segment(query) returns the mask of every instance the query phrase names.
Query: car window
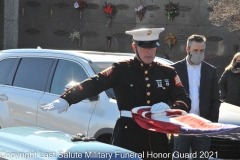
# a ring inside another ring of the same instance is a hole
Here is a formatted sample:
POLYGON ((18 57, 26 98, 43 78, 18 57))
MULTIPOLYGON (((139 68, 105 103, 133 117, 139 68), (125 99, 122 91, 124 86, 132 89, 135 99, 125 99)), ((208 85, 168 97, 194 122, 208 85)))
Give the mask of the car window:
POLYGON ((29 57, 25 58, 22 58, 22 59, 18 68, 13 82, 13 86, 21 87, 31 89, 37 90, 44 91, 44 85, 46 85, 46 83, 45 83, 48 77, 53 59, 47 58, 40 58, 29 57))
POLYGON ((69 83, 73 81, 76 82, 80 82, 84 80, 88 77, 84 69, 78 64, 74 62, 65 60, 59 60, 58 64, 57 65, 56 71, 55 71, 52 83, 50 90, 50 93, 58 94, 60 95, 64 92, 65 86, 69 83))
POLYGON ((10 59, 5 59, 1 61, 0 62, 0 84, 5 84, 6 80, 7 79, 11 69, 16 59, 17 58, 8 58, 10 59))
MULTIPOLYGON (((92 64, 93 70, 94 68, 95 73, 98 73, 102 71, 111 66, 113 66, 111 65, 115 62, 114 61, 112 62, 93 62, 92 64)), ((110 89, 106 90, 106 94, 109 95, 107 96, 113 99, 115 99, 115 95, 113 90, 112 88, 108 88, 110 89)))
POLYGON ((112 64, 115 62, 94 62, 93 61, 92 66, 95 72, 96 73, 100 72, 109 67, 113 65, 112 64))

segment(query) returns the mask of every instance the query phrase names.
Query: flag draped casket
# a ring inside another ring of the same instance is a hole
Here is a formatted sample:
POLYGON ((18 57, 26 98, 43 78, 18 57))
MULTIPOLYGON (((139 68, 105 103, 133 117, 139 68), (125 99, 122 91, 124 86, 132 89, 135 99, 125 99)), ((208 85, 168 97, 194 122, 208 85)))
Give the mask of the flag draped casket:
POLYGON ((199 116, 193 114, 189 114, 186 112, 182 110, 176 109, 166 109, 153 113, 151 113, 150 108, 151 110, 151 106, 143 106, 141 107, 137 107, 132 109, 132 115, 134 120, 143 128, 153 131, 171 134, 179 134, 188 135, 205 136, 212 137, 229 139, 236 140, 240 140, 240 126, 228 124, 217 123, 213 123, 199 116))

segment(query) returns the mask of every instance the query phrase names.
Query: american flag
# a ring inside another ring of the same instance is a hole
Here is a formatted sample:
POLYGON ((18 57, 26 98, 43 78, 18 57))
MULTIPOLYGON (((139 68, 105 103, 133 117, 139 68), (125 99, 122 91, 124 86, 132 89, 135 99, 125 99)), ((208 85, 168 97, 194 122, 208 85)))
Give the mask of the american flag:
POLYGON ((204 137, 203 136, 211 137, 228 139, 235 140, 240 140, 240 126, 229 124, 218 123, 214 123, 199 116, 198 115, 190 114, 182 110, 176 109, 165 109, 160 111, 156 113, 151 113, 151 106, 143 106, 137 107, 132 109, 132 115, 134 120, 143 128, 153 131, 165 133, 170 134, 175 134, 192 135, 204 137))

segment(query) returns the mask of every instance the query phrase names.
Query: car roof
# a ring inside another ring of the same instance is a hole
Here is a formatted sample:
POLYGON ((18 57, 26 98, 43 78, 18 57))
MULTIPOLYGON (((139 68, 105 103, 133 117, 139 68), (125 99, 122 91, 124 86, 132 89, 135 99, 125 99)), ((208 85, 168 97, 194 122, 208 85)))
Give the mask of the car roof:
MULTIPOLYGON (((55 153, 55 157, 64 152, 67 153, 72 153, 76 152, 80 153, 84 153, 87 151, 97 151, 103 153, 114 153, 118 151, 122 153, 134 153, 134 152, 115 146, 95 141, 90 141, 86 142, 82 141, 72 142, 71 139, 72 135, 64 133, 60 131, 52 131, 37 127, 31 127, 22 126, 18 127, 12 127, 4 128, 0 129, 0 149, 10 153, 13 152, 28 152, 51 153, 55 153)), ((42 155, 37 155, 40 156, 42 155)))
MULTIPOLYGON (((45 49, 10 49, 6 50, 2 50, 1 53, 5 54, 18 53, 23 55, 26 54, 42 54, 47 53, 64 54, 73 55, 81 58, 86 60, 90 62, 111 62, 124 60, 133 58, 136 55, 133 53, 128 53, 110 52, 105 52, 93 51, 75 50, 63 50, 45 49)), ((155 61, 165 64, 172 64, 173 62, 169 60, 159 57, 155 56, 155 61)))

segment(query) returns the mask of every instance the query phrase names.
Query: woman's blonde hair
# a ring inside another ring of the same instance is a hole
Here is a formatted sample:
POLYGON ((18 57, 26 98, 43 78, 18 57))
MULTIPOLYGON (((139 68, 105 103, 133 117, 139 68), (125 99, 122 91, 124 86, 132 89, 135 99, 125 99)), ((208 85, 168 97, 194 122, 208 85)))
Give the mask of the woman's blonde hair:
POLYGON ((240 58, 240 52, 239 52, 235 54, 232 60, 229 65, 224 69, 227 70, 231 70, 234 66, 236 62, 236 60, 239 56, 240 58))

